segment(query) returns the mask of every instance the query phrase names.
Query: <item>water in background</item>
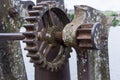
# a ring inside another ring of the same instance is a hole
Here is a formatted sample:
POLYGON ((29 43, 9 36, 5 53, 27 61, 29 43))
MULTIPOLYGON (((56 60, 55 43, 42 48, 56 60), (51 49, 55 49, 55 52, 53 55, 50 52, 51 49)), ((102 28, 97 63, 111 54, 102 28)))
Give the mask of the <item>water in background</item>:
POLYGON ((112 27, 110 28, 109 37, 108 45, 109 51, 108 49, 109 53, 109 60, 110 74, 111 80, 120 80, 120 26, 115 26, 117 27, 112 27))

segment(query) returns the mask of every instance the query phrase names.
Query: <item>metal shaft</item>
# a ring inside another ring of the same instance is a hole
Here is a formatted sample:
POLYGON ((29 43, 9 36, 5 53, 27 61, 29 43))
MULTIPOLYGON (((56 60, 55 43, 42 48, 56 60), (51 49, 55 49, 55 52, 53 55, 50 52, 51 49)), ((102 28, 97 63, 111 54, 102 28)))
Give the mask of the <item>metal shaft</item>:
POLYGON ((0 33, 0 41, 3 40, 23 40, 25 38, 23 34, 21 33, 0 33))

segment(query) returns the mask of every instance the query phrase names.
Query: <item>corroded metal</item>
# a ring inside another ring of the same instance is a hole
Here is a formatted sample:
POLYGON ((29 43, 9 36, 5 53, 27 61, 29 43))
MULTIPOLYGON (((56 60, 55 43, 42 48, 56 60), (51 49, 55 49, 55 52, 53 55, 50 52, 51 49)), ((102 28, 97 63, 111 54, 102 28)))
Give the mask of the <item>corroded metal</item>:
MULTIPOLYGON (((78 80, 90 80, 90 77, 89 74, 90 76, 89 72, 90 74, 89 69, 89 62, 88 64, 89 57, 87 56, 90 56, 86 53, 90 52, 86 49, 82 49, 84 50, 76 50, 78 59, 77 60, 77 70, 78 76, 78 80), (78 55, 78 53, 79 53, 79 54, 78 55)), ((93 74, 93 73, 92 72, 92 74, 93 74)))
POLYGON ((38 68, 38 66, 35 66, 35 72, 36 72, 35 76, 35 80, 71 80, 70 77, 70 73, 68 60, 61 69, 57 71, 53 72, 47 70, 43 68, 38 68))
POLYGON ((83 22, 82 21, 84 18, 84 16, 79 16, 85 14, 81 11, 80 13, 79 8, 75 7, 75 15, 73 21, 65 26, 64 30, 63 28, 63 34, 62 32, 63 38, 62 36, 64 43, 68 46, 76 46, 77 45, 76 42, 76 32, 78 28, 83 22), (68 34, 68 32, 69 32, 69 33, 68 34), (68 42, 70 43, 67 43, 68 42))
POLYGON ((75 47, 85 48, 88 49, 100 49, 101 39, 103 28, 102 24, 98 22, 94 23, 88 22, 90 23, 84 23, 83 19, 84 20, 86 16, 79 6, 75 6, 75 13, 73 21, 68 24, 67 24, 63 30, 62 34, 62 38, 65 44, 65 45, 75 47))
POLYGON ((77 33, 75 34, 77 34, 76 38, 77 42, 77 46, 78 44, 79 48, 84 49, 93 49, 97 47, 93 46, 94 42, 94 40, 92 40, 92 37, 95 37, 91 35, 93 29, 93 25, 95 24, 81 24, 83 25, 79 26, 78 30, 77 28, 77 33))
POLYGON ((101 45, 102 37, 103 27, 101 23, 97 22, 93 24, 92 23, 90 24, 82 24, 77 30, 76 36, 77 34, 76 39, 77 37, 77 43, 79 47, 83 49, 83 48, 86 49, 101 49, 101 47, 102 43, 101 45))
MULTIPOLYGON (((40 76, 42 80, 52 80, 53 80, 60 77, 63 73, 65 77, 64 71, 67 72, 68 64, 69 53, 71 52, 71 47, 73 47, 76 49, 78 61, 77 60, 78 70, 78 80, 96 80, 96 76, 98 77, 100 76, 98 76, 100 72, 97 67, 101 66, 100 65, 99 63, 94 65, 93 58, 99 57, 100 53, 93 56, 90 54, 90 50, 97 49, 102 49, 100 48, 104 46, 103 42, 105 42, 104 33, 103 29, 106 24, 106 17, 101 13, 95 9, 88 6, 83 5, 79 6, 75 6, 75 16, 72 22, 69 23, 69 20, 66 15, 63 9, 63 6, 59 5, 59 3, 54 1, 42 1, 42 2, 37 4, 37 5, 32 7, 32 8, 33 9, 28 12, 29 16, 25 18, 26 24, 23 25, 27 31, 22 33, 9 33, 11 34, 5 33, 1 33, 0 35, 1 39, 0 40, 20 40, 24 39, 23 42, 26 43, 26 47, 24 49, 28 51, 27 57, 31 57, 30 62, 34 63, 36 72, 36 80, 39 80, 40 76), (49 77, 41 77, 43 73, 47 75, 48 76, 53 76, 49 79, 49 77), (94 67, 95 69, 92 68, 94 67), (40 74, 41 76, 38 75, 40 74), (59 74, 61 75, 56 75, 59 74)), ((69 79, 69 70, 67 74, 67 75, 69 79)), ((63 78, 66 80, 66 77, 63 78)))
MULTIPOLYGON (((103 73, 99 70, 101 70, 100 65, 101 67, 101 61, 99 60, 103 58, 99 56, 101 55, 101 54, 99 50, 91 50, 87 49, 89 50, 85 49, 87 50, 83 49, 77 49, 76 47, 76 49, 78 56, 77 55, 78 59, 77 65, 78 67, 78 80, 98 80, 102 80, 103 73), (86 69, 85 71, 87 72, 87 77, 88 77, 87 79, 84 77, 82 76, 86 76, 86 75, 83 70, 86 69), (83 58, 86 58, 82 55, 87 54, 86 59, 83 58), (84 62, 83 62, 85 59, 85 65, 86 65, 88 66, 84 66, 84 62), (82 65, 81 65, 82 63, 84 67, 82 69, 82 65)), ((86 5, 81 5, 76 7, 79 7, 80 13, 82 10, 83 14, 80 16, 85 16, 83 20, 82 20, 85 24, 88 23, 92 23, 99 22, 103 25, 103 29, 105 29, 106 25, 109 23, 107 17, 104 15, 99 11, 93 8, 86 5)), ((105 40, 101 40, 101 44, 103 45, 102 41, 104 42, 105 40)), ((104 35, 104 31, 103 30, 102 35, 104 35)), ((106 74, 108 74, 107 72, 106 74)), ((108 80, 107 78, 106 80, 108 80)))
POLYGON ((54 1, 44 1, 42 2, 37 4, 37 6, 35 6, 34 5, 33 10, 29 11, 29 15, 31 16, 25 18, 25 20, 29 23, 24 25, 25 29, 26 27, 26 32, 25 32, 22 34, 26 37, 23 41, 28 45, 25 48, 26 51, 27 49, 29 53, 26 55, 29 57, 31 57, 31 59, 30 61, 34 63, 40 67, 42 67, 52 71, 56 71, 60 69, 66 61, 69 56, 69 54, 71 50, 72 49, 68 47, 61 43, 56 41, 55 34, 58 32, 62 32, 63 27, 69 22, 69 20, 64 12, 61 8, 61 4, 60 6, 59 3, 58 3, 54 1), (62 23, 56 23, 56 21, 58 22, 58 21, 62 23), (42 24, 41 25, 41 26, 38 25, 42 24), (63 18, 64 16, 64 20, 63 18))
POLYGON ((34 6, 32 10, 28 12, 30 16, 25 18, 25 20, 29 23, 22 25, 26 28, 26 32, 23 33, 23 36, 22 34, 18 34, 12 33, 8 35, 9 34, 1 34, 1 37, 5 37, 3 38, 4 40, 6 36, 8 37, 10 36, 9 40, 16 39, 24 39, 23 42, 24 42, 28 45, 24 48, 29 52, 27 56, 30 57, 31 57, 31 62, 35 63, 37 66, 37 64, 42 66, 40 67, 46 67, 49 71, 49 69, 52 71, 59 69, 62 65, 68 56, 70 51, 70 47, 78 48, 83 49, 100 49, 103 26, 98 22, 94 23, 90 22, 91 23, 85 23, 84 20, 85 19, 87 14, 86 14, 81 6, 75 6, 75 16, 73 20, 73 21, 68 24, 69 20, 65 14, 60 7, 58 3, 49 1, 42 2, 37 4, 37 6, 34 6), (47 58, 47 54, 48 56, 52 49, 57 49, 58 52, 54 55, 55 57, 51 59, 47 58), (60 22, 63 24, 56 24, 56 21, 53 19, 55 18, 60 22), (43 27, 39 26, 39 24, 42 24, 43 27), (53 17, 54 13, 56 16, 53 17), (25 40, 24 38, 25 35, 25 40), (63 18, 64 16, 64 20, 63 18), (82 15, 84 16, 81 16, 82 15))

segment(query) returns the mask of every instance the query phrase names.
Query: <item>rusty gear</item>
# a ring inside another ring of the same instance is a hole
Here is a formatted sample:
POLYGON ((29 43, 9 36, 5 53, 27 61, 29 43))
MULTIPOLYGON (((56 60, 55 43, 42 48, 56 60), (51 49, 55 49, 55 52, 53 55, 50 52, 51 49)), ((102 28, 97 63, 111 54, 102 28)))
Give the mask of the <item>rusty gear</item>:
POLYGON ((73 22, 69 23, 63 30, 63 37, 64 43, 68 46, 70 46, 76 48, 80 47, 78 48, 83 49, 101 49, 102 42, 101 41, 102 37, 103 25, 102 27, 101 23, 97 22, 96 23, 82 24, 78 26, 75 24, 73 24, 73 22))
POLYGON ((100 24, 102 23, 97 22, 93 24, 92 23, 90 24, 82 24, 79 28, 78 26, 76 37, 78 45, 80 48, 83 48, 86 49, 84 48, 89 49, 100 49, 101 47, 101 40, 103 28, 104 27, 100 24))
POLYGON ((63 42, 57 42, 55 38, 56 31, 57 32, 58 32, 62 31, 63 27, 69 22, 69 20, 66 15, 64 11, 60 8, 64 6, 60 6, 59 4, 59 3, 52 1, 44 1, 42 2, 37 4, 37 6, 33 6, 32 10, 28 12, 30 16, 25 18, 26 22, 24 25, 25 29, 26 27, 26 32, 23 33, 23 34, 25 37, 26 38, 22 41, 26 43, 26 47, 24 49, 28 51, 27 57, 31 57, 30 62, 31 62, 40 67, 45 68, 52 71, 56 71, 61 68, 61 67, 65 62, 68 59, 71 48, 68 47, 63 44, 63 42), (48 57, 52 55, 54 57, 50 58, 52 57, 48 57), (59 24, 58 22, 59 20, 59 24))
POLYGON ((101 43, 102 40, 101 40, 103 28, 102 24, 98 22, 92 23, 93 22, 89 23, 85 23, 83 20, 85 19, 85 14, 84 10, 81 10, 80 6, 75 6, 75 10, 74 19, 68 24, 64 27, 62 34, 62 40, 63 40, 65 45, 70 46, 72 47, 82 49, 80 48, 87 49, 100 49, 102 44, 101 43))

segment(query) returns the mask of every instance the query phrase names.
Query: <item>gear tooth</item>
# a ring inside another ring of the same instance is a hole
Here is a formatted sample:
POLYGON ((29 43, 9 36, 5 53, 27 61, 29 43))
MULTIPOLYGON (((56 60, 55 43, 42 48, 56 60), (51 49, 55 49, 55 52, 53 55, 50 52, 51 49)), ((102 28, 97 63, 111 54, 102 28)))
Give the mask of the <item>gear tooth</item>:
POLYGON ((34 24, 24 24, 23 27, 27 29, 26 30, 30 31, 31 30, 35 30, 35 28, 36 28, 34 24))
POLYGON ((30 11, 27 13, 31 16, 39 16, 40 15, 40 11, 38 10, 32 10, 34 11, 30 11))
POLYGON ((86 49, 84 48, 88 49, 86 48, 92 49, 93 47, 93 45, 91 44, 79 43, 79 47, 82 48, 86 49))
POLYGON ((58 2, 54 1, 49 1, 46 3, 49 3, 54 4, 58 2))
POLYGON ((36 43, 35 39, 24 39, 23 42, 29 44, 35 44, 36 43))
POLYGON ((30 62, 33 63, 34 63, 34 61, 31 57, 30 62))
POLYGON ((28 57, 34 58, 35 59, 39 59, 39 56, 36 54, 32 53, 28 53, 27 56, 28 57))
POLYGON ((37 3, 38 6, 41 5, 47 6, 47 4, 48 6, 47 1, 42 1, 39 3, 37 3))
POLYGON ((33 24, 23 24, 24 27, 27 28, 35 27, 35 25, 33 24))
POLYGON ((34 67, 38 69, 40 68, 38 64, 33 64, 34 67))
POLYGON ((28 47, 28 46, 24 48, 24 50, 28 50, 30 52, 37 52, 38 51, 37 47, 28 47))
MULTIPOLYGON (((60 59, 58 59, 59 57, 57 58, 53 63, 52 61, 50 62, 46 60, 45 61, 46 57, 45 58, 44 54, 40 54, 38 50, 38 45, 40 45, 36 43, 38 43, 37 35, 36 37, 38 31, 40 31, 38 27, 39 21, 47 10, 48 10, 55 7, 57 8, 58 4, 54 1, 50 2, 52 1, 44 1, 42 2, 37 4, 37 6, 33 6, 31 11, 27 12, 29 13, 29 17, 27 17, 26 16, 25 21, 28 23, 23 25, 26 29, 26 33, 25 31, 23 34, 26 38, 22 41, 26 43, 27 47, 23 48, 26 50, 28 50, 29 54, 26 55, 29 57, 31 57, 30 62, 34 63, 36 65, 40 68, 40 67, 45 68, 53 72, 53 71, 57 71, 64 63, 62 63, 69 57, 67 57, 64 55, 59 54, 57 55, 60 56, 60 59), (63 62, 59 62, 60 61, 61 61, 63 62), (51 8, 48 8, 49 7, 51 8)), ((68 47, 64 47, 66 48, 66 52, 68 49, 68 47)), ((44 53, 44 52, 45 51, 41 52, 44 53)), ((67 53, 69 54, 69 52, 67 52, 67 53)), ((69 22, 68 20, 67 22, 69 22)), ((43 47, 45 47, 44 45, 43 47)), ((57 18, 57 15, 56 16, 57 18)))
POLYGON ((38 16, 32 16, 30 17, 26 17, 25 20, 29 22, 37 22, 38 20, 38 16))
POLYGON ((79 36, 78 35, 77 40, 91 40, 91 36, 81 36, 83 37, 79 36))
POLYGON ((62 66, 63 65, 59 65, 58 68, 60 70, 62 66))
MULTIPOLYGON (((69 52, 73 52, 73 51, 70 47, 69 52)), ((69 57, 71 56, 69 55, 68 55, 69 57)))
POLYGON ((43 63, 43 59, 40 59, 39 62, 42 63, 43 63))
POLYGON ((40 65, 44 68, 47 66, 45 65, 47 64, 43 63, 40 65))
POLYGON ((28 36, 36 36, 35 32, 31 31, 27 32, 24 32, 23 35, 28 36))
POLYGON ((33 6, 33 10, 40 10, 44 9, 43 6, 39 5, 41 6, 33 6))
POLYGON ((31 63, 40 64, 39 60, 36 60, 31 58, 30 61, 31 63))
POLYGON ((92 49, 93 48, 91 40, 91 32, 93 24, 82 24, 77 30, 78 35, 77 35, 76 39, 78 40, 78 46, 81 48, 92 49))
POLYGON ((82 32, 86 31, 84 32, 90 32, 91 33, 92 28, 84 28, 80 29, 81 28, 77 29, 77 31, 82 32))
POLYGON ((52 66, 51 71, 52 72, 54 72, 54 68, 52 66))
POLYGON ((55 66, 55 71, 58 71, 58 66, 55 66))

